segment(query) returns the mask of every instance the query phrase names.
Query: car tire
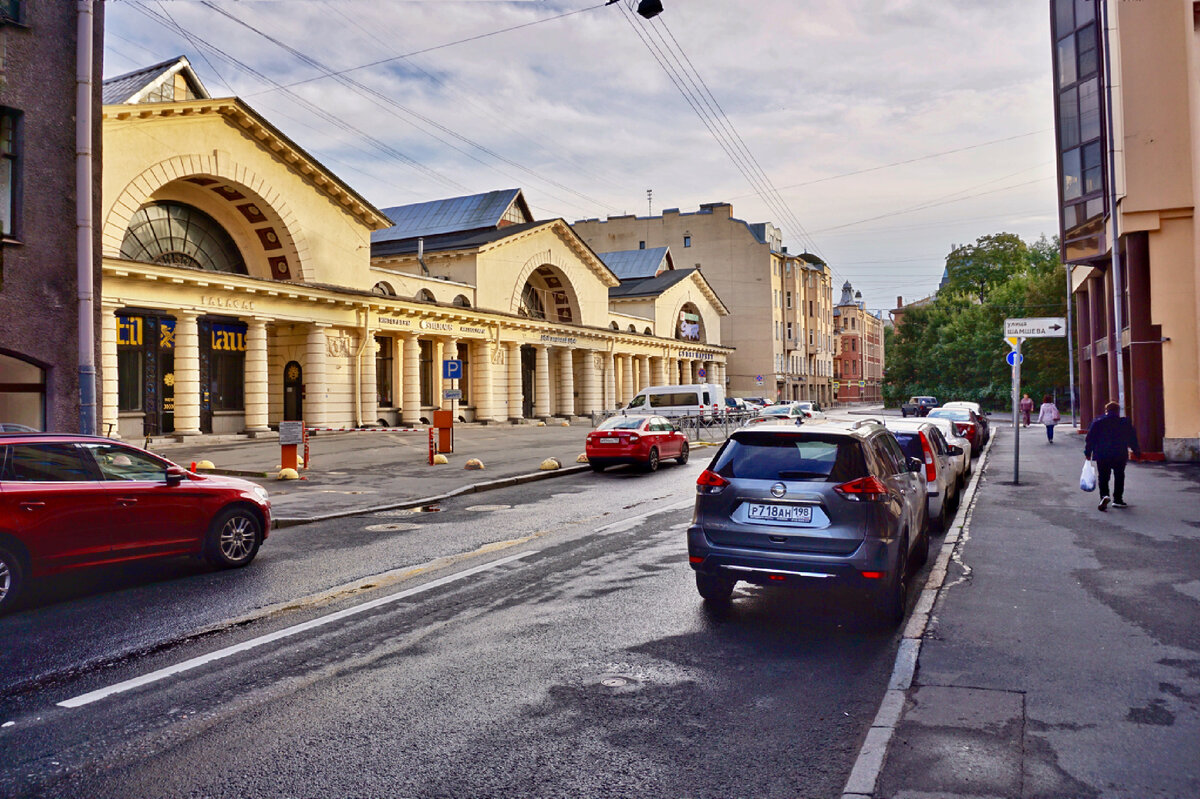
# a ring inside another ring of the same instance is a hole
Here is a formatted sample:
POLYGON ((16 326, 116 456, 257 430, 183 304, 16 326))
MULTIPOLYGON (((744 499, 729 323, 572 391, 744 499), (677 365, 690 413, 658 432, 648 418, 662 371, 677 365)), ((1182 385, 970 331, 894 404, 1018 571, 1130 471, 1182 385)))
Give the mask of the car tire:
POLYGON ((602 462, 593 460, 589 460, 589 466, 593 472, 599 473, 603 471, 606 467, 607 463, 602 462))
POLYGON ((730 602, 736 581, 731 579, 699 573, 695 573, 697 591, 705 601, 719 605, 725 605, 730 602))
POLYGON ((262 525, 255 513, 246 506, 234 506, 221 511, 213 520, 206 540, 205 557, 211 564, 220 568, 239 568, 248 565, 254 558, 263 540, 262 525))
POLYGON ((16 602, 22 591, 24 584, 24 565, 21 559, 9 548, 0 546, 0 614, 6 613, 16 602))
POLYGON ((660 462, 658 450, 656 447, 652 447, 648 454, 645 466, 646 471, 650 472, 654 472, 658 469, 660 462))
POLYGON ((676 461, 679 465, 683 465, 687 463, 690 455, 690 448, 688 442, 683 442, 680 454, 676 459, 676 461))
POLYGON ((930 536, 928 531, 923 531, 910 556, 913 572, 924 566, 928 560, 931 543, 930 536))
POLYGON ((928 523, 926 527, 926 532, 933 532, 941 535, 946 532, 948 525, 947 512, 948 514, 947 502, 943 500, 939 514, 935 517, 928 517, 928 523))
POLYGON ((897 564, 886 585, 882 586, 877 599, 875 610, 879 623, 892 630, 902 623, 907 606, 909 579, 908 538, 906 533, 901 538, 897 564))

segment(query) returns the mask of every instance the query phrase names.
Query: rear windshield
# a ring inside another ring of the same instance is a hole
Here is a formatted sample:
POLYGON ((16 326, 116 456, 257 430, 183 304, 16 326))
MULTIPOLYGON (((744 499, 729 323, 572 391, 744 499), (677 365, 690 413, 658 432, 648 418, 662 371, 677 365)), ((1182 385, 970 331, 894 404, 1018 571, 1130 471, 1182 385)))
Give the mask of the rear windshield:
POLYGON ((913 432, 904 432, 892 431, 906 457, 914 457, 923 460, 924 456, 920 440, 919 433, 913 432))
POLYGON ((637 429, 646 422, 646 418, 644 417, 613 417, 603 422, 598 426, 597 430, 630 429, 637 429))
POLYGON ((945 418, 960 421, 971 421, 970 411, 966 409, 952 408, 941 408, 930 411, 930 415, 939 418, 945 418))
POLYGON ((728 442, 718 455, 711 469, 726 478, 742 478, 772 480, 802 480, 843 482, 864 476, 868 473, 859 441, 844 436, 813 434, 800 435, 747 431, 738 434, 728 442))

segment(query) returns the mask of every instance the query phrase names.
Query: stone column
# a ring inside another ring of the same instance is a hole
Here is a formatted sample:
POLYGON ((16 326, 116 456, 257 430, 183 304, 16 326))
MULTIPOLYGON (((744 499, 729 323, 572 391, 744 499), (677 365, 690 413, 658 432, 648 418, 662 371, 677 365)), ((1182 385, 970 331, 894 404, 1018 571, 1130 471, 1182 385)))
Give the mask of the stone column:
POLYGON ((534 416, 543 419, 550 417, 550 389, 549 356, 547 345, 535 343, 534 347, 536 351, 534 405, 534 416))
POLYGON ((616 408, 619 404, 617 392, 616 365, 614 354, 611 351, 604 354, 604 381, 603 406, 605 410, 610 410, 616 408))
POLYGON ((667 385, 671 383, 667 378, 667 371, 664 357, 654 357, 651 359, 652 365, 652 379, 655 384, 662 385, 667 385))
POLYGON ((175 435, 198 435, 200 431, 200 393, 198 313, 179 311, 174 314, 176 321, 175 329, 174 394, 175 409, 174 414, 175 435))
POLYGON ((246 347, 244 366, 244 423, 246 431, 250 433, 264 433, 269 430, 268 405, 269 384, 268 369, 268 339, 266 321, 261 319, 252 319, 247 322, 246 347))
POLYGON ((600 356, 596 353, 584 350, 583 354, 582 367, 582 390, 581 394, 582 406, 582 414, 588 416, 601 409, 603 405, 601 389, 596 361, 600 356))
POLYGON ((632 356, 628 355, 620 355, 621 365, 622 386, 621 405, 627 405, 636 393, 634 389, 633 364, 632 356))
POLYGON ((360 413, 363 425, 373 425, 378 419, 377 363, 376 358, 378 347, 373 331, 366 331, 367 340, 361 354, 360 385, 360 413))
POLYGON ((101 356, 100 366, 101 376, 100 402, 101 406, 99 433, 114 438, 120 438, 119 429, 119 403, 118 336, 118 322, 115 311, 119 308, 114 304, 103 304, 100 322, 101 356))
POLYGON ((507 391, 508 409, 507 413, 510 420, 518 420, 523 418, 523 396, 521 346, 520 342, 508 342, 505 344, 507 363, 507 378, 508 382, 507 391))
POLYGON ((420 373, 420 348, 418 335, 414 333, 404 333, 403 338, 401 370, 403 378, 400 386, 396 388, 402 398, 401 414, 402 422, 406 425, 418 424, 421 416, 420 373))
POLYGON ((486 422, 494 421, 495 411, 493 403, 493 369, 492 358, 494 350, 494 344, 489 340, 484 340, 476 344, 473 370, 475 371, 474 394, 475 417, 477 421, 486 422))
POLYGON ((559 399, 558 415, 568 417, 575 415, 574 381, 574 371, 573 366, 574 350, 568 346, 561 349, 560 362, 559 399))
POLYGON ((640 364, 640 387, 643 389, 652 385, 651 379, 650 356, 642 356, 639 358, 640 364))
POLYGON ((326 406, 325 399, 327 387, 327 337, 326 332, 330 325, 326 324, 312 324, 307 336, 303 372, 305 384, 304 419, 306 427, 321 426, 326 423, 326 406))

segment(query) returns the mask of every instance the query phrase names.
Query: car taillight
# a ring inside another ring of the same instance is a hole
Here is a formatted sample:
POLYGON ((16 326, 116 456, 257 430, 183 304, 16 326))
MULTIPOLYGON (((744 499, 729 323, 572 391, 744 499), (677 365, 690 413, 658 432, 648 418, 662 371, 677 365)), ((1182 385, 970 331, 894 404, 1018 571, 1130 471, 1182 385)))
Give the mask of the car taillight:
POLYGON ((697 480, 697 493, 702 494, 720 494, 729 483, 727 480, 714 472, 706 469, 699 476, 697 480))
POLYGON ((628 438, 629 443, 636 443, 640 440, 640 436, 635 433, 629 435, 628 438))
POLYGON ((973 431, 973 425, 969 423, 955 423, 957 429, 960 434, 969 438, 972 437, 973 431))
POLYGON ((925 474, 927 482, 936 482, 937 477, 932 450, 926 435, 923 431, 919 435, 922 447, 925 466, 925 474))
POLYGON ((850 501, 887 501, 888 495, 886 487, 874 475, 860 478, 835 486, 834 490, 850 501))

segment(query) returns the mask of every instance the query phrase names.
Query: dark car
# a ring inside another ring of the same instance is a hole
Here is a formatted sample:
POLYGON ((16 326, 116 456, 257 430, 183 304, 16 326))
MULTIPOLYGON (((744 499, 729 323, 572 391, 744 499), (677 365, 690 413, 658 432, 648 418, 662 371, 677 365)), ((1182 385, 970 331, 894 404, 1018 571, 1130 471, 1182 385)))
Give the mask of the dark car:
POLYGON ((911 396, 909 401, 901 405, 901 412, 903 417, 913 416, 922 417, 926 416, 931 408, 937 407, 938 403, 936 397, 930 396, 911 396))
POLYGON ((196 475, 158 456, 129 445, 101 437, 38 433, 30 434, 0 434, 0 613, 11 607, 28 579, 70 570, 151 558, 201 555, 218 567, 233 568, 249 565, 268 533, 271 522, 270 503, 265 488, 238 478, 196 475))
POLYGON ((737 580, 768 586, 807 583, 849 586, 870 599, 878 616, 893 626, 904 617, 910 573, 928 558, 925 478, 922 460, 905 458, 894 436, 875 420, 863 420, 852 424, 792 425, 763 425, 736 430, 698 479, 694 521, 688 529, 689 562, 696 573, 697 590, 707 602, 728 603, 737 580))
POLYGON ((603 422, 592 432, 586 436, 585 451, 591 469, 598 472, 609 466, 619 464, 636 464, 648 471, 656 471, 663 459, 673 458, 680 464, 685 464, 689 457, 689 444, 687 438, 664 416, 615 416, 603 422))

